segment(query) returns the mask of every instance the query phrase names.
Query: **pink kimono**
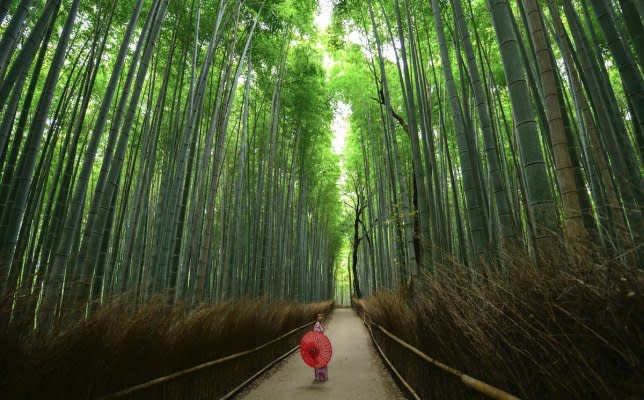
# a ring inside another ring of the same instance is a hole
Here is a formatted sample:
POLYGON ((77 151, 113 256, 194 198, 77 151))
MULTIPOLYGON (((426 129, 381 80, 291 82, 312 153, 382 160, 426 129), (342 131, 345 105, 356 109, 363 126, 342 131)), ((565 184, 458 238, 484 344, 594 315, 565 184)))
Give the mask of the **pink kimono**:
MULTIPOLYGON (((321 381, 323 382, 328 380, 328 372, 327 365, 323 367, 314 369, 314 376, 316 381, 321 381)), ((318 321, 317 321, 314 326, 313 331, 322 333, 324 332, 324 328, 322 324, 318 321)))

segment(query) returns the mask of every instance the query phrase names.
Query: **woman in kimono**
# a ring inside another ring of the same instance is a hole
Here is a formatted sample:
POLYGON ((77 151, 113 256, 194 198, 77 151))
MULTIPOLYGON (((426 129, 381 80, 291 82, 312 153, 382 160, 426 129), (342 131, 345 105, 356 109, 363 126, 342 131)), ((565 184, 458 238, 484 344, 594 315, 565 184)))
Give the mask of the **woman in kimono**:
MULTIPOLYGON (((314 373, 315 381, 324 382, 328 380, 328 369, 326 365, 319 368, 314 368, 314 373)), ((322 333, 324 332, 324 328, 322 322, 324 318, 324 314, 317 314, 317 320, 313 327, 313 331, 317 332, 322 333)))

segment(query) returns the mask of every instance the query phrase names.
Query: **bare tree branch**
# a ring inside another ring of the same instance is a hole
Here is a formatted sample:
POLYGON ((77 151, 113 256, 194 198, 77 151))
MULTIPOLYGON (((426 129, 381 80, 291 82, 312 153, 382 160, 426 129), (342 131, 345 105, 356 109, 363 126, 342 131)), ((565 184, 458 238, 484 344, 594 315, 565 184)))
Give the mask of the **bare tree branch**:
MULTIPOLYGON (((391 114, 393 118, 397 120, 405 132, 409 133, 409 128, 407 122, 397 113, 396 112, 391 105, 388 108, 388 110, 391 114)), ((386 102, 384 97, 384 93, 382 88, 380 88, 379 91, 379 98, 372 97, 372 99, 376 101, 380 104, 386 106, 386 102)))

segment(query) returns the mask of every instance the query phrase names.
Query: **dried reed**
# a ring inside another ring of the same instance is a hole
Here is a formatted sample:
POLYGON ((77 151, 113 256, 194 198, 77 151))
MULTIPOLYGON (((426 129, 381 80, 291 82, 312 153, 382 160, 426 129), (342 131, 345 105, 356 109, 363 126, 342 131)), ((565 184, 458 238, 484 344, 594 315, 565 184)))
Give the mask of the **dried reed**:
MULTIPOLYGON (((283 301, 270 303, 262 299, 231 301, 190 310, 182 306, 169 306, 161 299, 155 299, 133 311, 128 301, 114 301, 99 310, 86 320, 76 322, 47 335, 31 333, 19 324, 4 326, 0 335, 0 392, 5 399, 86 399, 95 398, 224 356, 256 347, 296 327, 314 319, 317 312, 328 312, 334 306, 332 301, 306 305, 283 301)), ((218 368, 208 380, 209 387, 216 386, 217 398, 246 379, 278 355, 296 344, 297 336, 257 354, 218 368)))
MULTIPOLYGON (((582 256, 536 261, 523 254, 503 257, 503 271, 473 272, 456 263, 445 264, 436 274, 424 276, 410 289, 379 293, 357 303, 374 321, 431 356, 472 376, 526 399, 603 399, 608 398, 631 399, 641 398, 644 392, 644 274, 635 266, 626 266, 618 261, 582 256)), ((377 340, 384 345, 385 351, 424 398, 469 399, 481 397, 469 389, 464 388, 456 378, 422 363, 383 335, 378 335, 377 340)))

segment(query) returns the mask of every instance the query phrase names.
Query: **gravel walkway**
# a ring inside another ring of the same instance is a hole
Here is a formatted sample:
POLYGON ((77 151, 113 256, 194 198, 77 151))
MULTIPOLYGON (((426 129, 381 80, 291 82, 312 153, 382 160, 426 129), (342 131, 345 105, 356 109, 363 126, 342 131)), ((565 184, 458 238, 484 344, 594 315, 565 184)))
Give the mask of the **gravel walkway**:
POLYGON ((325 323, 325 331, 333 345, 334 354, 328 368, 329 380, 323 383, 313 381, 313 369, 304 364, 298 352, 291 355, 247 390, 239 395, 237 399, 251 400, 288 399, 354 399, 375 400, 404 399, 383 364, 372 344, 368 333, 361 320, 352 309, 337 309, 333 312, 331 320, 325 323))

